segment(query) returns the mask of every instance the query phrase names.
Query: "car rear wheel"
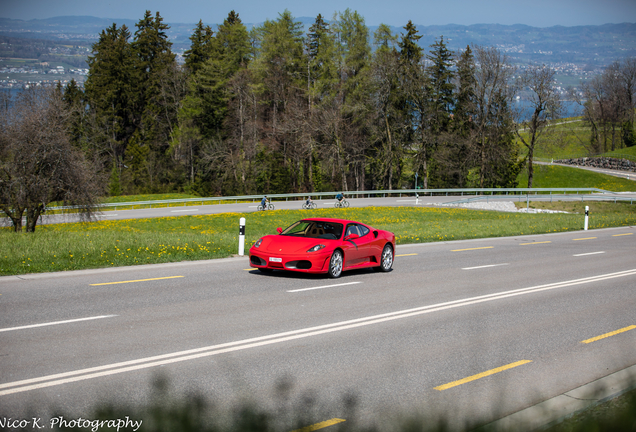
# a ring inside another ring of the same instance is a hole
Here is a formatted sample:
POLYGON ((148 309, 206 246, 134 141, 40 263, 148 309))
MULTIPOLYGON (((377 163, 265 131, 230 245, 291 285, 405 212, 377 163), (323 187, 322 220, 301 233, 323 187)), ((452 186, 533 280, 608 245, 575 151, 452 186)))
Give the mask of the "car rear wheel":
POLYGON ((383 272, 387 272, 391 270, 393 262, 393 251, 392 247, 388 244, 386 244, 382 252, 379 270, 383 272))
POLYGON ((331 278, 337 278, 341 276, 343 265, 343 253, 339 250, 335 250, 332 255, 329 266, 328 275, 331 278))

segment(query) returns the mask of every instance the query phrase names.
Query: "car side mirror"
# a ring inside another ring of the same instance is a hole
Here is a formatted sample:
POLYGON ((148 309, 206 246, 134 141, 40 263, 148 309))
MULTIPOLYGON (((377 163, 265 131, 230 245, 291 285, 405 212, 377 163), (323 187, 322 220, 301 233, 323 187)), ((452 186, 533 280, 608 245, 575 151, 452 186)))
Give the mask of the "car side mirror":
POLYGON ((354 233, 352 233, 345 237, 345 241, 352 240, 359 238, 359 235, 354 233))
POLYGON ((283 228, 279 227, 275 230, 279 233, 277 234, 281 234, 283 230, 281 229, 283 228))

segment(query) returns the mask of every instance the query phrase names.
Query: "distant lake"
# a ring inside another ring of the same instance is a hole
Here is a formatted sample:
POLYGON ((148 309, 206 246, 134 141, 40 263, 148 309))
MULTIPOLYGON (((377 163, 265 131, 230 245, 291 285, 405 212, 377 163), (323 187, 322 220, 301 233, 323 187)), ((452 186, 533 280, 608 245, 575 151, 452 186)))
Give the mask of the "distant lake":
MULTIPOLYGON (((563 101, 564 110, 563 111, 562 117, 565 118, 573 117, 582 115, 581 110, 581 106, 577 103, 573 101, 563 101)), ((534 110, 529 101, 521 99, 514 102, 514 107, 521 110, 522 121, 529 120, 534 110)))

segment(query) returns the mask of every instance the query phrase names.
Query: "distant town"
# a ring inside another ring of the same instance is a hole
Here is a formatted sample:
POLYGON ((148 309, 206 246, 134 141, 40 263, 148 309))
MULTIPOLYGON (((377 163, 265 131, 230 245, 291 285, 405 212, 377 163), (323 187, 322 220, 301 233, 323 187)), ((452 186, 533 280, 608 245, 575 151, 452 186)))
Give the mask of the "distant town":
MULTIPOLYGON (((563 93, 600 73, 612 62, 628 57, 636 57, 636 24, 624 23, 593 26, 537 28, 525 26, 506 26, 491 24, 464 26, 416 26, 421 36, 419 43, 425 50, 442 35, 450 50, 460 53, 468 45, 491 46, 506 54, 512 64, 519 68, 520 73, 530 64, 545 64, 556 71, 556 84, 563 93)), ((57 17, 52 19, 23 21, 0 18, 0 89, 19 89, 27 86, 67 84, 73 79, 82 88, 88 73, 86 61, 102 30, 113 24, 112 20, 84 16, 82 21, 77 21, 77 17, 57 17)), ((183 54, 190 46, 190 38, 194 24, 170 23, 167 33, 173 44, 172 51, 176 56, 179 64, 184 64, 183 54)), ((311 17, 297 18, 306 32, 315 19, 311 17)), ((134 28, 135 20, 119 20, 116 24, 134 28)), ((403 27, 393 25, 390 30, 397 35, 403 33, 403 27)), ((371 38, 376 28, 371 26, 368 31, 371 38)), ((245 25, 249 28, 259 25, 254 23, 245 25)), ((209 24, 214 30, 217 25, 209 24)))

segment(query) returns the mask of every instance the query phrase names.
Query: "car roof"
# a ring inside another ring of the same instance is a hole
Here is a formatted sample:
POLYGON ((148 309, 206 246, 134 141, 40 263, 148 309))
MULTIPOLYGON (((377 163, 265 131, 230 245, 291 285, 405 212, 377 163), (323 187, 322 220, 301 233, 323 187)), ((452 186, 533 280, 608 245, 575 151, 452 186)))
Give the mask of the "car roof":
POLYGON ((356 221, 350 220, 331 218, 305 218, 301 220, 304 221, 314 221, 329 222, 346 224, 351 223, 362 223, 356 221))

